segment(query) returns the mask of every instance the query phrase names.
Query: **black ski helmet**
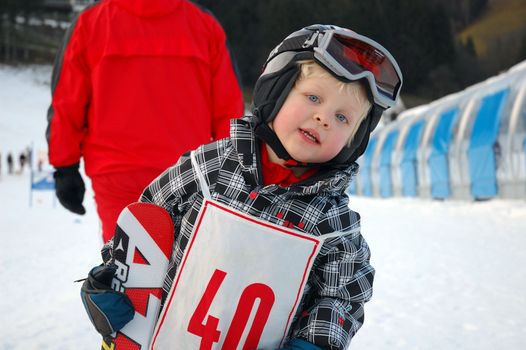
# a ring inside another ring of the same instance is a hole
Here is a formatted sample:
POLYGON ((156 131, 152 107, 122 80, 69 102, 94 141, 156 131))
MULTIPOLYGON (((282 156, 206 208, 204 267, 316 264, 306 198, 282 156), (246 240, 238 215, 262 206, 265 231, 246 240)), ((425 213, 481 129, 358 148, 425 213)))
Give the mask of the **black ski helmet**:
POLYGON ((370 134, 376 127, 384 110, 393 105, 399 93, 402 82, 402 75, 393 57, 380 45, 347 29, 331 25, 316 24, 301 29, 291 34, 272 50, 263 67, 263 72, 258 79, 254 87, 252 112, 256 119, 255 132, 256 136, 269 145, 278 157, 286 161, 288 166, 313 166, 313 164, 306 164, 295 161, 288 153, 273 130, 268 125, 277 115, 299 75, 299 68, 298 61, 307 60, 312 60, 321 65, 336 78, 344 82, 363 81, 372 106, 369 112, 360 125, 350 145, 345 146, 337 156, 323 165, 336 168, 346 168, 364 153, 368 143, 370 134), (399 83, 394 87, 395 91, 391 102, 380 104, 375 99, 371 86, 372 82, 361 74, 354 79, 355 75, 348 73, 345 77, 334 71, 333 67, 321 61, 319 54, 315 54, 315 48, 318 47, 320 38, 329 31, 352 33, 361 40, 367 40, 367 43, 375 43, 374 49, 381 48, 380 54, 394 63, 394 69, 399 78, 399 83))

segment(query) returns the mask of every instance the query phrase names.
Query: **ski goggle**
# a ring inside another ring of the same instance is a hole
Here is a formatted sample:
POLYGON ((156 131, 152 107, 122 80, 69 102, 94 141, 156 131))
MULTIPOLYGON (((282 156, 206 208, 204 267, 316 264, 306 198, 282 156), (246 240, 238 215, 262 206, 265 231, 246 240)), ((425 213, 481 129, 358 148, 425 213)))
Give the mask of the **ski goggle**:
MULTIPOLYGON (((317 61, 336 75, 351 81, 367 79, 375 103, 383 108, 387 108, 394 105, 399 94, 403 78, 399 67, 392 55, 381 45, 370 39, 349 30, 332 26, 326 29, 321 26, 312 26, 304 29, 313 31, 301 45, 296 36, 287 38, 274 54, 283 55, 283 59, 278 59, 281 63, 276 62, 272 64, 273 68, 267 67, 273 70, 280 66, 284 66, 287 60, 292 60, 290 52, 296 54, 308 50, 312 50, 317 61), (288 39, 292 40, 287 43, 288 39)), ((273 56, 277 59, 280 56, 273 56)))

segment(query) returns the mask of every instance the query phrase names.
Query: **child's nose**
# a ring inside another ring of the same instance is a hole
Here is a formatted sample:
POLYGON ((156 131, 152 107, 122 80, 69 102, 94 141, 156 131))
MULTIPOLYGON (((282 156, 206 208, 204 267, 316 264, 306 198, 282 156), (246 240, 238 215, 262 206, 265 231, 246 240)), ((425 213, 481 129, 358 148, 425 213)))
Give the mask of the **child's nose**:
POLYGON ((315 114, 315 119, 322 127, 327 128, 330 126, 329 119, 324 113, 319 113, 315 114))

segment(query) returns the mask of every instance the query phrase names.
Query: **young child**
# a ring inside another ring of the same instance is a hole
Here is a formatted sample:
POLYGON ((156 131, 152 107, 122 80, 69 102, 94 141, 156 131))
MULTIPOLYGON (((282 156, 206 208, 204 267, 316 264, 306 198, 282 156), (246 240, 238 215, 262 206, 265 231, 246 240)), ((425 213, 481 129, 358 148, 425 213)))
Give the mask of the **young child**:
POLYGON ((184 155, 145 189, 140 200, 161 206, 169 212, 174 222, 175 243, 163 290, 162 326, 156 335, 157 349, 191 349, 204 348, 196 334, 206 329, 209 343, 223 342, 223 348, 264 349, 300 349, 345 349, 364 321, 364 303, 371 299, 374 270, 369 263, 370 251, 360 232, 360 215, 349 209, 346 188, 358 169, 355 160, 363 153, 383 111, 394 104, 402 83, 401 73, 393 57, 380 44, 349 30, 330 25, 314 25, 294 32, 272 51, 255 86, 253 116, 231 121, 231 137, 200 147, 184 155), (208 317, 194 332, 185 318, 201 306, 200 301, 206 300, 208 307, 204 312, 208 317), (249 332, 244 341, 239 341, 242 332, 249 332), (237 331, 237 342, 230 342, 237 331))

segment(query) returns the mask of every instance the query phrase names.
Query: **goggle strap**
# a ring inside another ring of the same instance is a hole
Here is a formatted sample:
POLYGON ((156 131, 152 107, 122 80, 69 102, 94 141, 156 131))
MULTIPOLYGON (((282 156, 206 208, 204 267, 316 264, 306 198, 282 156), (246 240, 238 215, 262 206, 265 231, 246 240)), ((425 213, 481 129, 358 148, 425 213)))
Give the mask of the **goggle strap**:
POLYGON ((280 45, 278 49, 269 60, 283 52, 288 51, 292 51, 299 52, 303 50, 306 51, 311 51, 312 46, 304 48, 303 47, 304 43, 311 37, 311 34, 307 34, 305 35, 301 35, 290 38, 283 41, 282 45, 280 45))

